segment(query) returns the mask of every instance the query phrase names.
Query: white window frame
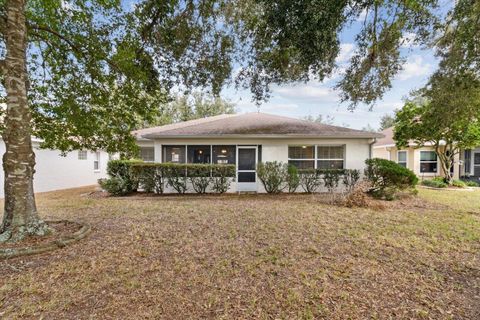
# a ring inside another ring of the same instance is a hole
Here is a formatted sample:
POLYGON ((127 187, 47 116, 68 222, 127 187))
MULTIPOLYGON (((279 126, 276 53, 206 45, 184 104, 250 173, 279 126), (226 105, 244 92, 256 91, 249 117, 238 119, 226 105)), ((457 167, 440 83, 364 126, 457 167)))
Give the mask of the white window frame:
POLYGON ((87 160, 88 158, 88 152, 85 150, 78 150, 78 154, 77 156, 78 160, 87 160))
MULTIPOLYGON (((314 158, 297 159, 288 157, 288 162, 293 161, 313 161, 314 163, 314 169, 318 169, 318 161, 342 161, 343 163, 343 168, 341 169, 346 169, 346 145, 342 144, 324 144, 304 145, 300 145, 296 144, 298 145, 288 145, 288 148, 293 147, 304 147, 302 146, 310 147, 314 146, 314 158), (318 157, 318 147, 342 147, 343 149, 343 158, 329 158, 327 159, 318 157)), ((288 154, 288 149, 287 152, 288 154)))
POLYGON ((439 172, 438 160, 438 156, 435 151, 427 150, 420 150, 419 153, 419 164, 420 164, 419 168, 420 174, 438 174, 439 172), (436 163, 437 165, 437 170, 435 171, 427 171, 422 172, 421 169, 421 164, 424 163, 436 163), (426 152, 431 153, 431 152, 435 153, 436 159, 434 162, 433 160, 423 161, 421 160, 421 156, 422 152, 426 152))
POLYGON ((398 164, 405 163, 405 168, 408 168, 408 151, 406 150, 398 150, 397 153, 397 162, 398 164), (405 159, 405 161, 400 161, 399 153, 400 155, 400 153, 404 153, 406 154, 405 159))
POLYGON ((94 172, 100 172, 100 160, 101 156, 100 151, 96 151, 95 153, 94 151, 94 172))

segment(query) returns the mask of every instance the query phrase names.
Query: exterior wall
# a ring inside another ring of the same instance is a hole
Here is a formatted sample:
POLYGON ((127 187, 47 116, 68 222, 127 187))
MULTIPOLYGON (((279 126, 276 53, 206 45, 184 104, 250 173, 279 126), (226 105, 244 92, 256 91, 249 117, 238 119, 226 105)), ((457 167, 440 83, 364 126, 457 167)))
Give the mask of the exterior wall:
MULTIPOLYGON (((346 169, 358 169, 363 172, 365 165, 365 161, 370 155, 370 139, 227 139, 215 138, 213 139, 169 139, 155 140, 154 144, 155 150, 155 162, 162 162, 162 145, 249 145, 256 146, 261 145, 262 159, 263 162, 272 161, 288 162, 288 145, 345 145, 345 159, 344 165, 346 169)), ((257 192, 265 192, 260 182, 257 178, 257 192)), ((236 192, 236 183, 232 183, 229 192, 236 192)), ((171 192, 170 188, 166 188, 166 192, 171 192)))
MULTIPOLYGON (((105 152, 100 150, 100 155, 99 170, 94 170, 94 163, 95 153, 87 150, 87 160, 78 160, 78 151, 70 152, 65 156, 61 156, 59 150, 53 150, 39 149, 39 144, 34 141, 33 146, 36 157, 36 162, 34 180, 34 188, 35 192, 43 192, 71 188, 98 184, 96 180, 106 177, 106 166, 110 156, 105 152)), ((0 169, 0 197, 4 197, 4 172, 0 169)), ((0 152, 3 156, 5 152, 5 146, 4 142, 0 140, 0 152)))

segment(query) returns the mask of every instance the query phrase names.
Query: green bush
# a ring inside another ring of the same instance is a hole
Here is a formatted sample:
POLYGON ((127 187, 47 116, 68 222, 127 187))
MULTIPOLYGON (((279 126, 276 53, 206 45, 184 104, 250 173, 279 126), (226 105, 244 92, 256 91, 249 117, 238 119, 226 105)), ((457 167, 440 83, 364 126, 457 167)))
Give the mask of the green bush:
POLYGON ((324 184, 327 189, 329 193, 333 193, 335 191, 339 184, 340 179, 341 175, 345 172, 343 170, 339 170, 331 169, 333 170, 328 170, 323 174, 323 178, 324 184))
POLYGON ((467 186, 465 182, 461 180, 455 179, 452 182, 452 186, 460 188, 465 188, 467 186))
POLYGON ((301 169, 303 170, 299 170, 300 180, 300 184, 305 192, 309 193, 313 193, 317 191, 321 184, 321 175, 319 170, 311 169, 301 169))
POLYGON ((208 164, 195 164, 191 165, 188 165, 187 171, 187 175, 190 181, 195 192, 200 193, 205 193, 212 180, 211 175, 212 166, 208 164))
POLYGON ((365 170, 365 177, 371 184, 371 189, 368 191, 375 197, 390 200, 394 199, 398 191, 410 189, 414 189, 418 182, 418 179, 412 171, 392 161, 378 158, 371 159, 367 159, 365 162, 367 166, 365 170))
POLYGON ((448 187, 448 184, 443 181, 443 179, 427 179, 421 181, 421 185, 429 187, 438 188, 444 188, 448 187))
POLYGON ((294 193, 297 189, 300 184, 300 177, 298 171, 296 167, 292 165, 288 165, 286 177, 286 183, 288 190, 289 193, 294 193))
POLYGON ((113 178, 103 179, 99 179, 98 182, 100 186, 110 194, 114 196, 122 196, 127 194, 130 193, 124 179, 120 177, 111 177, 113 178))
POLYGON ((154 163, 138 163, 131 165, 131 172, 139 182, 139 187, 148 193, 154 192, 161 195, 164 191, 165 183, 165 177, 164 168, 159 166, 154 163))
POLYGON ((139 185, 139 181, 137 176, 131 172, 131 167, 134 165, 144 163, 140 160, 110 160, 107 165, 107 173, 110 178, 119 178, 123 180, 124 187, 127 193, 129 193, 137 190, 139 185))
POLYGON ((284 188, 286 178, 285 177, 287 173, 287 165, 276 161, 271 162, 260 162, 257 166, 257 173, 258 177, 262 183, 267 193, 280 193, 284 188))
POLYGON ((214 192, 222 194, 228 191, 232 179, 236 174, 236 170, 235 165, 214 165, 212 169, 212 189, 214 192))
POLYGON ((360 180, 360 176, 361 174, 360 170, 352 169, 348 169, 344 171, 343 176, 343 185, 344 185, 347 192, 348 193, 352 193, 355 188, 360 180))
POLYGON ((213 181, 212 189, 216 192, 222 193, 227 191, 230 185, 230 178, 235 176, 235 165, 191 164, 159 163, 152 163, 136 162, 130 165, 130 175, 138 181, 138 186, 146 192, 150 192, 163 193, 165 185, 169 185, 179 193, 186 193, 188 186, 187 182, 191 182, 193 190, 199 193, 205 193, 213 181))
POLYGON ((473 181, 469 180, 471 181, 467 181, 465 182, 466 186, 473 187, 478 187, 479 185, 477 182, 473 181))

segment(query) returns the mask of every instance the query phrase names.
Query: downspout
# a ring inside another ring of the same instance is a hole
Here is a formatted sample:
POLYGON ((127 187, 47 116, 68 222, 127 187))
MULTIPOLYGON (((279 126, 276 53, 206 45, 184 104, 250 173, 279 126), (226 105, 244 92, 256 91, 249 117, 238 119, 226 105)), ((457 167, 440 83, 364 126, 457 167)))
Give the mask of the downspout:
POLYGON ((373 151, 373 145, 377 142, 377 138, 373 138, 373 140, 370 144, 369 142, 369 159, 372 159, 373 151))

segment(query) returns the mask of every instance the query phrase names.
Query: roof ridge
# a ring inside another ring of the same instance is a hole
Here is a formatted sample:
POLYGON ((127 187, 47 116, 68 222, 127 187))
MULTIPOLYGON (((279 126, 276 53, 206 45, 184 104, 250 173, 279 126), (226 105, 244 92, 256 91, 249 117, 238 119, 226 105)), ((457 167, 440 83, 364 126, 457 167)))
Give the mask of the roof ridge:
POLYGON ((135 130, 131 133, 136 134, 140 134, 144 131, 147 132, 153 130, 157 130, 161 132, 182 128, 186 128, 192 126, 204 123, 208 123, 227 118, 239 115, 237 114, 221 114, 213 116, 194 119, 167 124, 153 127, 151 127, 135 130))

